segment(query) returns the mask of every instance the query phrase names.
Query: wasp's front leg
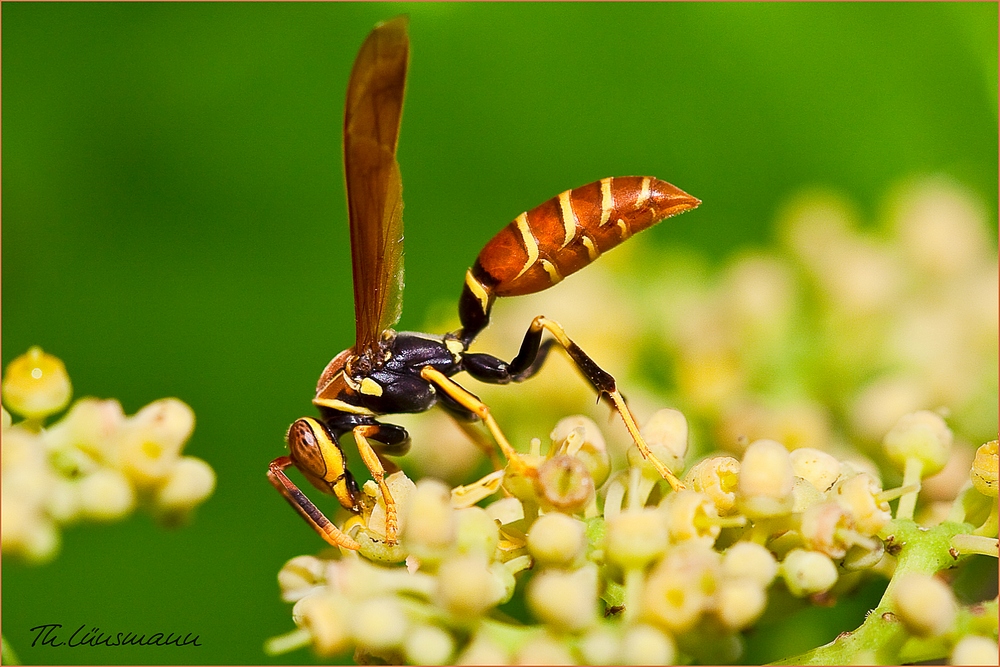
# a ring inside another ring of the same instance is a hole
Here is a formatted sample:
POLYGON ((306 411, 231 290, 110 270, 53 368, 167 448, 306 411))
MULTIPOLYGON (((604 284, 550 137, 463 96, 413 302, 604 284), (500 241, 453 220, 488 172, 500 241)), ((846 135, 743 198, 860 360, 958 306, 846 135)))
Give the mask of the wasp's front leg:
POLYGON ((271 462, 268 472, 268 478, 278 491, 320 536, 331 545, 355 550, 359 549, 359 544, 335 526, 286 475, 285 470, 294 465, 318 489, 337 498, 343 507, 354 512, 359 511, 360 492, 355 481, 346 467, 346 460, 334 433, 321 421, 306 417, 294 422, 287 434, 289 455, 280 457, 271 462))
POLYGON ((398 530, 398 512, 396 503, 385 481, 387 467, 391 467, 395 472, 399 467, 382 459, 382 453, 403 454, 409 447, 409 437, 401 426, 376 423, 372 424, 364 424, 355 426, 352 432, 360 455, 380 490, 385 504, 386 514, 386 543, 390 546, 397 544, 398 530), (398 439, 395 452, 392 441, 398 439), (369 438, 375 441, 375 447, 369 442, 369 438), (400 447, 401 442, 404 446, 400 447))

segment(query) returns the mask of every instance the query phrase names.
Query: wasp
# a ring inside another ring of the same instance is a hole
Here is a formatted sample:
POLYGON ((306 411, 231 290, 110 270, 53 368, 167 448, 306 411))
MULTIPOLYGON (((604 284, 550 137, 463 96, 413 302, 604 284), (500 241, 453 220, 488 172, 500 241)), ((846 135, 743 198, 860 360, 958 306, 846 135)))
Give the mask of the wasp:
POLYGON ((437 404, 463 424, 482 420, 509 463, 519 462, 519 455, 509 443, 485 404, 451 378, 462 371, 484 383, 505 384, 527 380, 539 370, 553 344, 561 347, 600 396, 618 412, 640 452, 674 488, 681 488, 678 478, 650 452, 615 381, 567 336, 559 324, 540 315, 531 322, 515 358, 508 362, 488 354, 468 351, 475 338, 488 325, 495 298, 531 294, 551 287, 634 234, 666 218, 697 207, 701 201, 666 182, 652 177, 610 177, 567 191, 518 216, 487 243, 466 275, 458 306, 461 329, 440 336, 392 330, 400 316, 403 281, 402 184, 396 153, 410 52, 407 17, 401 16, 376 26, 363 43, 353 66, 347 89, 343 142, 351 247, 356 332, 355 345, 334 357, 321 373, 312 402, 321 416, 296 419, 287 432, 288 454, 270 462, 268 479, 328 544, 357 550, 360 543, 333 524, 286 475, 287 468, 295 466, 314 487, 335 497, 344 508, 359 515, 367 503, 348 467, 339 439, 350 433, 386 505, 386 543, 396 544, 398 528, 395 502, 384 479, 388 471, 399 469, 386 458, 407 453, 411 440, 405 428, 378 420, 382 415, 424 412, 437 404))

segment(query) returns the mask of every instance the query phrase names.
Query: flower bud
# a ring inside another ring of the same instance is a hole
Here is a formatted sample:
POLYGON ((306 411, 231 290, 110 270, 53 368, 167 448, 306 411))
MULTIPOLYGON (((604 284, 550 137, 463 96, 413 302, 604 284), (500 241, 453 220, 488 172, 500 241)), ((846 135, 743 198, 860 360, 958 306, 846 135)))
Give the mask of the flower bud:
POLYGON ((14 498, 28 506, 36 506, 44 503, 50 491, 54 476, 48 462, 42 443, 36 434, 19 424, 11 427, 4 433, 1 447, 3 480, 2 488, 5 500, 14 498))
POLYGON ((791 512, 798 514, 804 512, 813 506, 822 503, 825 499, 824 494, 819 491, 812 483, 803 478, 796 476, 793 482, 792 497, 793 498, 791 512))
POLYGON ((592 563, 570 572, 551 568, 545 569, 538 573, 530 580, 526 593, 527 602, 534 615, 542 622, 560 631, 569 632, 579 632, 596 622, 596 604, 598 589, 598 574, 596 565, 592 563))
POLYGON ((779 442, 764 439, 755 441, 748 447, 743 457, 738 485, 737 506, 749 518, 764 518, 785 515, 791 510, 793 502, 792 492, 794 481, 794 474, 788 452, 779 442))
POLYGON ((896 615, 913 635, 924 637, 938 636, 948 631, 954 623, 957 615, 956 601, 950 587, 934 576, 913 572, 902 574, 893 587, 892 602, 896 615))
POLYGON ((3 501, 0 505, 0 525, 2 529, 0 545, 8 554, 18 554, 34 564, 41 564, 51 561, 58 553, 61 542, 61 537, 55 523, 19 498, 8 497, 6 486, 3 501))
MULTIPOLYGON (((640 430, 640 434, 654 455, 673 472, 683 470, 683 464, 688 446, 688 427, 686 419, 680 411, 674 409, 666 408, 657 411, 640 430)), ((647 468, 654 472, 651 465, 647 462, 635 444, 628 449, 628 460, 631 467, 647 468)))
POLYGON ((350 610, 351 633, 360 647, 372 651, 382 651, 400 646, 405 638, 409 628, 409 621, 401 604, 397 599, 390 597, 380 597, 361 601, 350 610))
POLYGON ((514 497, 505 497, 490 503, 485 509, 492 520, 502 526, 524 519, 524 508, 520 500, 514 497))
POLYGON ((30 419, 40 419, 62 410, 69 402, 72 390, 68 374, 62 361, 53 355, 47 354, 38 346, 33 346, 26 353, 16 358, 8 364, 4 376, 2 387, 4 402, 11 411, 30 419))
POLYGON ((331 656, 339 654, 349 647, 351 640, 350 631, 351 617, 348 600, 344 596, 327 592, 317 592, 298 601, 293 609, 293 619, 298 626, 308 631, 311 637, 314 651, 320 656, 331 656))
POLYGON ((489 564, 486 558, 478 553, 464 556, 454 556, 442 563, 438 571, 438 597, 442 606, 455 615, 469 619, 478 617, 500 602, 506 592, 503 584, 489 568, 489 564))
POLYGON ((442 482, 425 477, 418 482, 404 512, 405 518, 402 534, 404 544, 410 553, 424 563, 438 563, 456 539, 457 521, 451 503, 450 491, 442 482))
POLYGON ((287 602, 297 602, 325 582, 326 562, 310 555, 301 555, 287 561, 278 574, 278 581, 282 599, 287 602))
POLYGON ((740 630, 748 627, 754 623, 764 611, 767 601, 766 591, 751 579, 724 580, 716 593, 716 614, 721 622, 730 630, 740 630))
MULTIPOLYGON (((546 458, 536 453, 521 453, 521 466, 510 462, 505 469, 502 486, 510 495, 526 503, 541 504, 542 500, 539 496, 540 492, 537 482, 537 470, 546 462, 546 458)), ((541 443, 538 439, 533 439, 532 444, 539 443, 532 451, 536 452, 541 443)))
POLYGON ((455 515, 457 519, 457 542, 456 546, 459 553, 480 553, 492 559, 499 541, 498 526, 485 509, 477 506, 456 510, 455 515))
POLYGON ((531 567, 531 560, 529 556, 524 555, 505 561, 494 561, 489 566, 489 570, 493 578, 491 585, 490 594, 494 596, 496 604, 504 604, 512 599, 517 583, 514 573, 531 567))
POLYGON ((711 520, 718 519, 718 513, 706 494, 686 489, 665 496, 660 508, 665 515, 668 534, 672 542, 682 542, 688 540, 702 540, 709 546, 713 545, 722 528, 711 520))
POLYGON ((881 491, 880 485, 870 476, 866 473, 860 473, 850 477, 843 478, 834 485, 833 496, 837 502, 851 518, 855 528, 862 534, 868 536, 874 536, 892 517, 888 503, 876 497, 881 491))
POLYGON ((82 513, 94 519, 108 521, 114 520, 126 515, 131 512, 135 505, 135 494, 129 481, 121 472, 111 469, 100 469, 82 479, 79 483, 79 495, 82 513))
MULTIPOLYGON (((414 483, 400 470, 386 476, 384 480, 391 496, 396 505, 397 513, 397 530, 402 531, 405 527, 405 522, 411 514, 405 510, 415 489, 414 483)), ((372 510, 367 526, 369 531, 380 538, 384 538, 387 533, 387 518, 385 500, 381 491, 375 485, 375 495, 376 503, 372 510)))
POLYGON ((840 475, 840 462, 834 457, 827 453, 817 449, 805 447, 793 450, 789 455, 790 460, 794 474, 810 482, 820 493, 829 490, 840 475))
POLYGON ((642 594, 641 616, 676 634, 687 632, 695 625, 702 613, 710 608, 718 585, 721 572, 719 554, 703 543, 687 542, 672 549, 650 572, 642 594))
POLYGON ((772 553, 764 546, 751 542, 739 541, 728 548, 722 558, 722 576, 733 579, 748 579, 754 581, 757 586, 763 589, 769 586, 778 572, 778 565, 772 553))
POLYGON ((881 376, 859 392, 851 409, 850 420, 854 431, 864 439, 876 442, 881 440, 896 422, 899 416, 916 410, 928 403, 928 388, 917 379, 902 374, 897 376, 881 376))
POLYGON ((824 553, 834 559, 840 559, 844 557, 850 544, 845 544, 837 532, 847 528, 847 517, 841 506, 831 500, 813 505, 804 511, 801 517, 800 532, 807 549, 824 553))
POLYGON ((42 436, 47 444, 53 451, 79 450, 98 463, 106 465, 119 466, 116 436, 126 421, 121 404, 115 399, 102 400, 93 398, 82 398, 74 403, 66 415, 58 422, 49 427, 42 436))
POLYGON ((977 450, 970 475, 974 487, 982 494, 994 498, 998 498, 998 441, 994 440, 980 446, 977 450))
POLYGON ((206 500, 214 491, 216 480, 215 472, 208 463, 195 457, 185 456, 178 460, 163 484, 156 490, 154 500, 157 510, 169 520, 182 517, 206 500))
POLYGON ((991 665, 998 664, 998 642, 988 637, 976 635, 967 635, 956 643, 952 652, 949 664, 954 665, 991 665))
POLYGON ((75 481, 56 476, 49 489, 49 496, 46 503, 45 508, 50 517, 59 524, 67 524, 77 519, 82 511, 79 489, 79 484, 75 481))
POLYGON ((404 641, 404 650, 409 664, 422 665, 443 665, 450 664, 450 659, 455 649, 455 641, 451 634, 440 627, 435 625, 421 624, 411 630, 404 641))
POLYGON ((181 449, 194 428, 194 414, 190 407, 176 399, 161 399, 146 406, 128 420, 119 433, 119 444, 122 470, 139 488, 160 485, 170 473, 179 457, 181 449))
POLYGON ((668 665, 673 664, 676 657, 676 646, 672 637, 654 626, 643 624, 631 625, 626 631, 622 639, 622 665, 668 665))
POLYGON ((175 398, 165 398, 154 401, 143 407, 134 415, 129 420, 133 426, 144 431, 148 438, 161 444, 165 449, 179 451, 193 431, 195 423, 195 416, 193 410, 184 402, 175 398))
POLYGON ((607 522, 607 530, 605 538, 605 554, 608 561, 620 565, 623 569, 644 568, 664 553, 668 542, 668 535, 662 512, 652 508, 646 508, 638 511, 623 512, 607 522))
POLYGON ((947 462, 953 442, 953 435, 941 416, 928 410, 922 410, 903 416, 883 439, 883 446, 888 457, 902 471, 908 459, 917 459, 922 463, 921 476, 926 477, 934 474, 941 470, 947 462))
POLYGON ((986 209, 968 190, 953 182, 939 177, 925 179, 909 184, 903 195, 899 197, 892 213, 900 250, 905 254, 906 261, 914 266, 918 275, 927 275, 935 279, 949 278, 966 272, 970 266, 989 257, 990 242, 987 235, 986 209))
POLYGON ((790 592, 797 597, 802 597, 828 591, 836 583, 838 576, 836 567, 831 559, 825 554, 815 551, 809 551, 802 549, 792 549, 785 557, 781 565, 780 572, 790 592))
POLYGON ((550 512, 541 516, 533 523, 527 536, 528 549, 539 564, 560 567, 572 563, 583 551, 586 546, 584 524, 576 519, 558 512, 550 512))
POLYGON ((603 625, 598 625, 590 629, 580 640, 579 648, 586 665, 615 665, 620 664, 619 652, 621 643, 618 635, 603 625))

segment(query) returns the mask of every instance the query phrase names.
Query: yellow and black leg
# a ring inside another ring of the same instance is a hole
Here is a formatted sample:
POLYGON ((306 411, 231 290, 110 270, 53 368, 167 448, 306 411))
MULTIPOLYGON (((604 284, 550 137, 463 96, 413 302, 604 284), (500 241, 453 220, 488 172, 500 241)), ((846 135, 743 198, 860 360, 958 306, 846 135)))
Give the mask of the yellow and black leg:
MULTIPOLYGON (((360 455, 362 459, 372 476, 373 481, 377 484, 384 500, 386 513, 386 543, 391 546, 397 544, 398 532, 398 513, 396 503, 392 496, 385 479, 387 473, 385 463, 373 447, 368 438, 378 438, 383 428, 382 424, 356 425, 352 431, 360 455)), ((396 465, 390 464, 394 471, 399 469, 396 465)))
POLYGON ((635 418, 618 388, 615 378, 597 365, 579 346, 568 337, 561 325, 540 315, 534 319, 525 335, 521 348, 517 356, 509 365, 511 376, 518 381, 525 379, 536 372, 540 365, 538 360, 542 355, 540 351, 548 351, 544 344, 540 344, 543 331, 550 331, 554 340, 563 348, 585 378, 595 389, 601 397, 610 402, 620 415, 631 437, 642 455, 671 486, 675 491, 684 488, 679 479, 651 451, 641 435, 635 418))
POLYGON ((476 412, 468 409, 446 392, 442 391, 438 395, 440 406, 453 421, 484 454, 489 458, 494 471, 501 470, 505 465, 497 451, 497 447, 488 438, 476 424, 481 421, 476 412))
POLYGON ((526 471, 528 467, 517 452, 512 447, 492 415, 488 406, 473 394, 444 374, 433 367, 425 366, 421 371, 421 377, 425 380, 432 383, 442 391, 454 402, 483 421, 493 437, 507 461, 520 471, 526 471))

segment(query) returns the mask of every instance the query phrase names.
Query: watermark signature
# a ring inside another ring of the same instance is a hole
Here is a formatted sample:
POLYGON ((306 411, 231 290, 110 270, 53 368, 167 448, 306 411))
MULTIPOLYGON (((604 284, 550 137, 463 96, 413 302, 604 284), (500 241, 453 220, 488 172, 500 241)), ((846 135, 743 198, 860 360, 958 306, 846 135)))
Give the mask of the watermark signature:
POLYGON ((30 628, 29 632, 36 634, 31 646, 73 647, 122 646, 202 646, 199 635, 190 633, 183 634, 158 632, 147 634, 141 634, 130 632, 104 633, 100 628, 81 624, 66 640, 62 624, 55 623, 40 625, 30 628))

